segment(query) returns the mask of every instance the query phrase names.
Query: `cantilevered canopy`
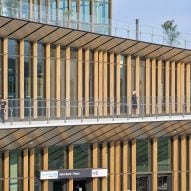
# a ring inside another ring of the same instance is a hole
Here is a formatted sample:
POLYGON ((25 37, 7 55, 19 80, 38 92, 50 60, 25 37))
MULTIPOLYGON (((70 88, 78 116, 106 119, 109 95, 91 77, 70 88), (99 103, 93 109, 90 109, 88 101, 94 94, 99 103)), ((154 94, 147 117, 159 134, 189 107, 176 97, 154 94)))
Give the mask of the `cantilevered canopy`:
POLYGON ((115 123, 113 124, 95 124, 87 125, 89 124, 73 125, 56 126, 50 125, 41 125, 41 127, 29 126, 28 124, 26 127, 20 128, 13 125, 12 127, 6 127, 0 128, 0 150, 8 150, 30 148, 48 147, 53 146, 58 146, 72 144, 82 144, 100 142, 105 142, 121 140, 122 141, 136 139, 149 138, 169 136, 183 135, 187 135, 191 133, 191 125, 190 120, 179 121, 173 120, 175 121, 163 121, 141 122, 115 123))
POLYGON ((106 35, 99 34, 90 32, 56 26, 45 24, 29 21, 10 18, 0 16, 0 37, 7 37, 17 39, 23 39, 31 41, 37 41, 43 43, 49 43, 80 48, 86 48, 103 51, 113 52, 123 54, 160 59, 163 60, 168 60, 178 62, 182 62, 187 63, 191 62, 191 50, 185 49, 150 43, 122 38, 106 35))

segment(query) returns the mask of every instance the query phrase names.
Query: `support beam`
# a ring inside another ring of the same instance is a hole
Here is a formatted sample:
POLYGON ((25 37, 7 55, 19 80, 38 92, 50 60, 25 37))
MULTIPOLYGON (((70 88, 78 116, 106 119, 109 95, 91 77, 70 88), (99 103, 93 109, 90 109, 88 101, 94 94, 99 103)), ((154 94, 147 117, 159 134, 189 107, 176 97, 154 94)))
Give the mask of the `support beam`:
POLYGON ((114 54, 112 51, 110 54, 110 64, 109 62, 110 66, 110 81, 109 85, 110 83, 110 89, 109 87, 110 91, 110 116, 112 116, 114 111, 114 54))
POLYGON ((173 166, 173 175, 172 180, 173 178, 172 183, 173 187, 173 191, 179 191, 179 187, 178 184, 179 186, 178 182, 179 178, 178 173, 178 162, 179 164, 178 156, 179 158, 178 149, 178 138, 176 135, 173 139, 173 155, 172 153, 173 159, 173 164, 172 162, 173 166))
POLYGON ((114 142, 110 142, 110 154, 109 152, 110 156, 110 164, 109 169, 110 167, 110 172, 109 177, 110 175, 109 181, 110 179, 109 185, 110 183, 109 187, 110 186, 109 190, 111 191, 115 191, 115 175, 114 177, 115 169, 115 147, 114 142))
MULTIPOLYGON (((69 149, 68 162, 68 169, 73 169, 74 167, 74 146, 73 145, 69 145, 69 149)), ((69 179, 68 186, 68 191, 73 191, 73 179, 69 179)))
MULTIPOLYGON (((98 143, 94 143, 93 146, 93 168, 98 168, 98 153, 99 147, 98 143)), ((98 184, 98 178, 96 177, 97 178, 93 178, 93 191, 99 191, 98 184)))
POLYGON ((156 80, 158 80, 157 84, 158 88, 158 114, 161 114, 162 112, 162 60, 158 60, 158 79, 156 80))
MULTIPOLYGON (((7 100, 8 98, 8 38, 5 37, 3 40, 3 96, 4 100, 7 100)), ((5 119, 7 119, 8 115, 8 111, 5 116, 5 119)))
POLYGON ((178 63, 177 66, 177 113, 180 113, 181 111, 181 91, 180 93, 181 89, 181 63, 178 63))
POLYGON ((187 167, 186 169, 187 161, 187 154, 186 154, 187 152, 186 143, 187 145, 186 140, 186 136, 184 135, 182 136, 181 137, 181 156, 180 154, 181 158, 181 181, 180 179, 181 183, 181 191, 187 191, 186 178, 187 180, 186 173, 187 167))
POLYGON ((116 61, 116 104, 117 102, 116 108, 116 112, 117 116, 120 116, 120 54, 117 54, 116 59, 117 63, 116 61))
POLYGON ((98 87, 99 89, 98 78, 98 68, 99 64, 98 61, 98 52, 99 51, 95 50, 94 55, 94 116, 97 116, 98 106, 98 97, 99 93, 98 95, 99 90, 98 87))
POLYGON ((83 57, 82 52, 83 54, 82 49, 83 48, 79 48, 78 51, 78 70, 77 68, 78 72, 78 89, 77 87, 78 93, 78 117, 81 117, 82 113, 83 115, 82 110, 82 94, 83 90, 82 75, 83 75, 82 72, 83 71, 82 68, 82 63, 83 57))
POLYGON ((131 55, 128 55, 127 58, 127 101, 129 112, 127 113, 131 114, 131 100, 132 102, 131 98, 132 94, 131 85, 131 79, 132 81, 131 76, 132 76, 131 73, 132 68, 131 63, 131 55))
POLYGON ((152 114, 155 114, 156 112, 156 59, 152 59, 152 114))
POLYGON ((90 80, 89 75, 90 75, 89 70, 89 65, 93 63, 90 63, 89 60, 89 56, 90 52, 89 54, 89 49, 86 49, 85 52, 85 88, 84 86, 85 90, 85 117, 88 117, 89 115, 89 78, 90 80))
POLYGON ((35 177, 34 172, 34 167, 35 163, 34 160, 34 156, 35 154, 34 149, 30 149, 29 163, 30 165, 29 178, 30 176, 29 183, 29 191, 34 191, 34 175, 35 177))
POLYGON ((171 102, 172 114, 175 113, 175 62, 172 62, 171 65, 171 102))
POLYGON ((29 185, 28 187, 29 183, 29 178, 28 180, 29 172, 28 168, 29 164, 28 160, 29 161, 28 149, 26 149, 22 152, 24 152, 23 167, 23 178, 24 176, 23 185, 23 189, 24 191, 28 191, 29 185))
POLYGON ((158 181, 157 175, 158 171, 158 162, 157 164, 158 160, 157 160, 158 158, 157 153, 158 153, 157 138, 153 138, 152 143, 152 191, 157 191, 158 189, 157 182, 158 184, 157 180, 158 181))
POLYGON ((9 151, 5 151, 4 154, 4 191, 9 191, 9 151))
POLYGON ((190 71, 191 67, 190 69, 190 63, 189 63, 187 64, 186 65, 186 112, 189 113, 190 113, 190 95, 191 97, 190 93, 191 89, 190 88, 190 79, 191 81, 190 76, 190 71))
POLYGON ((20 56, 19 61, 19 89, 20 93, 19 91, 20 103, 20 119, 23 120, 24 118, 24 40, 20 40, 19 47, 19 58, 20 56))
POLYGON ((60 46, 58 43, 56 46, 56 117, 59 118, 61 117, 61 113, 60 102, 61 104, 60 100, 61 98, 60 85, 61 87, 60 80, 60 72, 61 74, 60 69, 60 46))
MULTIPOLYGON (((43 151, 43 170, 48 170, 48 148, 44 148, 43 151)), ((48 187, 48 180, 43 180, 42 183, 43 187, 43 191, 45 191, 49 190, 48 187)))
POLYGON ((70 117, 70 47, 66 47, 66 107, 65 111, 66 113, 66 117, 70 117))
POLYGON ((128 190, 129 188, 129 183, 128 179, 129 181, 128 174, 129 170, 128 172, 129 162, 129 152, 128 141, 124 141, 123 144, 123 148, 122 146, 123 152, 123 187, 122 185, 123 189, 124 190, 128 190))
MULTIPOLYGON (((102 168, 108 168, 107 157, 108 159, 107 152, 108 154, 107 143, 103 143, 102 146, 102 168)), ((104 191, 108 190, 107 187, 107 177, 103 177, 102 180, 102 190, 106 190, 104 191)))
POLYGON ((50 118, 50 43, 47 43, 46 46, 46 71, 45 69, 46 73, 46 114, 47 118, 50 118))
POLYGON ((169 88, 170 84, 170 77, 169 73, 170 67, 170 63, 171 62, 167 61, 165 63, 165 106, 166 114, 169 114, 169 109, 170 109, 169 104, 170 102, 169 103, 170 99, 170 86, 169 88))
POLYGON ((150 95, 151 91, 151 80, 150 82, 151 74, 150 75, 151 71, 150 72, 151 67, 150 58, 146 58, 146 114, 149 115, 150 113, 150 103, 151 105, 150 101, 151 93, 150 95))
POLYGON ((38 111, 37 96, 37 51, 38 51, 37 47, 38 45, 36 41, 34 42, 33 43, 33 86, 32 84, 33 90, 33 115, 34 119, 36 119, 38 115, 38 111))
POLYGON ((98 76, 99 86, 99 116, 102 116, 103 114, 103 53, 101 50, 99 53, 99 72, 98 76))
POLYGON ((117 141, 115 147, 115 191, 120 191, 121 187, 121 177, 120 179, 121 175, 121 159, 120 161, 121 157, 121 148, 120 141, 117 141))
POLYGON ((139 106, 140 102, 139 92, 140 86, 139 88, 140 74, 139 76, 140 72, 140 58, 141 57, 137 56, 135 62, 136 62, 135 69, 136 70, 135 73, 135 80, 136 78, 135 83, 136 96, 138 97, 137 102, 138 106, 137 110, 137 114, 139 114, 140 110, 139 106))
POLYGON ((103 82, 104 80, 103 85, 103 97, 104 107, 103 112, 104 116, 107 116, 107 101, 108 93, 107 95, 108 86, 107 81, 108 83, 107 78, 108 63, 107 56, 107 52, 104 52, 103 57, 104 57, 103 60, 104 58, 103 62, 104 66, 103 67, 104 72, 103 70, 103 82))
POLYGON ((136 139, 133 139, 131 143, 131 165, 132 169, 131 182, 132 191, 136 191, 136 139))

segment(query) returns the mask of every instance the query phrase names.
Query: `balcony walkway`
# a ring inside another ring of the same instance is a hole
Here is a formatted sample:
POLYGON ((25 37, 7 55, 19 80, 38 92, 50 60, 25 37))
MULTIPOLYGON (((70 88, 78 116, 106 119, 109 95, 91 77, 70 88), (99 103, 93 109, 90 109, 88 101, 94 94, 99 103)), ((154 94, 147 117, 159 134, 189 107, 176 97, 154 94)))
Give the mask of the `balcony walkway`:
POLYGON ((161 116, 129 118, 103 118, 85 119, 84 118, 82 122, 81 119, 71 120, 59 120, 31 121, 29 124, 29 121, 9 122, 5 122, 5 124, 0 124, 0 150, 9 150, 31 148, 39 148, 55 146, 61 146, 71 144, 89 144, 97 142, 102 142, 119 141, 126 141, 134 139, 153 138, 158 138, 167 136, 170 137, 178 135, 189 135, 191 132, 191 115, 174 115, 172 116, 161 116))

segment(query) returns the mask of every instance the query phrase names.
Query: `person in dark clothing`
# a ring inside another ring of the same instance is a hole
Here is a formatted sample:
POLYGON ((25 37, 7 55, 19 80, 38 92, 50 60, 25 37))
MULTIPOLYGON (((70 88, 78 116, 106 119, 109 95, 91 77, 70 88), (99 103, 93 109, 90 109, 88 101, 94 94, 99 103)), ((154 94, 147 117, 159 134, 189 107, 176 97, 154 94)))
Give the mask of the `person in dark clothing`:
POLYGON ((133 91, 132 98, 132 117, 137 117, 136 111, 137 109, 137 100, 136 91, 133 91))
POLYGON ((7 105, 5 100, 1 99, 0 102, 0 113, 1 117, 0 115, 2 122, 3 124, 5 120, 6 106, 7 105))

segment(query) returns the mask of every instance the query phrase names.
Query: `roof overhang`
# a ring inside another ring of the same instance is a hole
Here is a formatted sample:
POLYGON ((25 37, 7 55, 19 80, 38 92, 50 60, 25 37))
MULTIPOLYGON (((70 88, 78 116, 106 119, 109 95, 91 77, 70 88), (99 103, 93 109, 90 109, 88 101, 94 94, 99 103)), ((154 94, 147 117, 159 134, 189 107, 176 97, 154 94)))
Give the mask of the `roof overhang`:
POLYGON ((0 129, 0 150, 9 150, 31 148, 39 148, 55 146, 60 146, 72 144, 85 144, 107 142, 120 140, 121 141, 125 141, 134 139, 138 139, 160 137, 169 137, 179 135, 189 135, 191 132, 191 125, 190 120, 167 120, 163 121, 159 120, 145 121, 140 122, 141 120, 130 121, 125 123, 114 121, 116 122, 111 123, 104 123, 100 122, 96 124, 92 124, 84 123, 77 122, 78 125, 72 125, 62 122, 63 125, 58 126, 57 121, 53 121, 48 124, 36 121, 31 125, 27 124, 26 121, 24 126, 19 124, 24 122, 16 122, 11 126, 7 125, 1 128, 0 129), (39 124, 42 124, 40 128, 39 124))
POLYGON ((171 60, 171 61, 187 63, 191 62, 191 50, 187 49, 183 49, 179 48, 162 45, 139 41, 123 38, 112 36, 99 34, 91 32, 83 31, 75 29, 67 28, 45 24, 29 21, 11 18, 0 16, 0 37, 6 37, 13 38, 18 40, 23 39, 30 41, 37 41, 41 43, 48 43, 57 44, 79 48, 97 49, 101 51, 105 51, 137 56, 153 58, 164 60, 171 60))

